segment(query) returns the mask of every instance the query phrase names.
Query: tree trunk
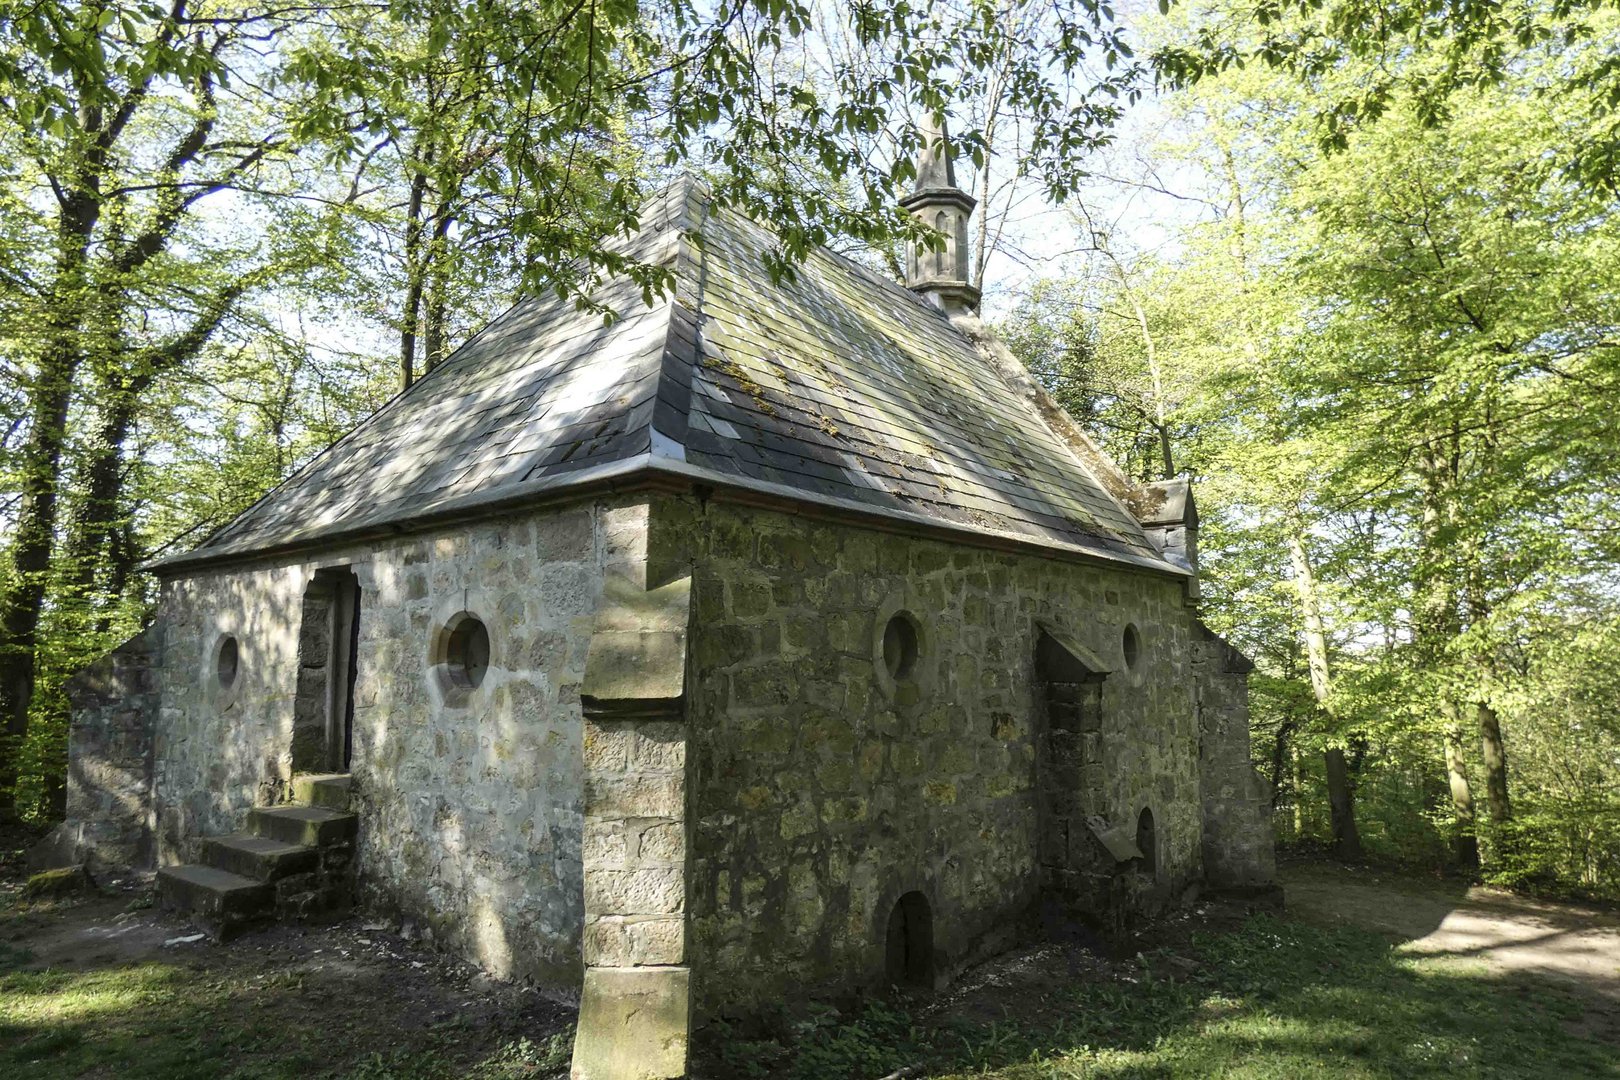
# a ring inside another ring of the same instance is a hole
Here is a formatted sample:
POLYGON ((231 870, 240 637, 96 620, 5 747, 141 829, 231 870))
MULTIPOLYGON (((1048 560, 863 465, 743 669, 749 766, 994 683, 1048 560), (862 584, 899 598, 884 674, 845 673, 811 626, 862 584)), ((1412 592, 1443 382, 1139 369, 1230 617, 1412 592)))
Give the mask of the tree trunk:
POLYGON ((1290 718, 1279 725, 1273 748, 1270 773, 1270 779, 1272 790, 1271 801, 1272 809, 1275 810, 1284 790, 1285 773, 1293 746, 1293 731, 1296 723, 1290 718))
POLYGON ((1471 789, 1467 775, 1462 726, 1455 705, 1448 702, 1442 705, 1442 712, 1449 718, 1444 738, 1444 753, 1454 817, 1458 826, 1458 832, 1453 842, 1453 855, 1459 866, 1469 869, 1477 869, 1480 859, 1476 834, 1471 789))
MULTIPOLYGON (((1289 547, 1296 591, 1300 604, 1307 659, 1313 692, 1321 712, 1331 725, 1336 721, 1331 700, 1331 673, 1319 592, 1303 538, 1296 529, 1289 534, 1289 547)), ((1330 747, 1324 751, 1332 832, 1336 854, 1344 860, 1359 860, 1363 854, 1355 814, 1353 791, 1343 747, 1330 747)))
POLYGON ((18 756, 27 734, 36 675, 39 620, 50 572, 67 414, 78 355, 65 341, 54 346, 43 359, 34 396, 30 435, 23 454, 22 502, 11 552, 13 570, 0 594, 0 714, 3 718, 6 741, 0 761, 0 817, 14 808, 14 790, 18 775, 18 756))
POLYGON ((1331 747, 1324 751, 1328 792, 1335 854, 1342 860, 1353 861, 1361 859, 1363 852, 1356 823, 1352 789, 1343 748, 1331 747))
POLYGON ((454 218, 447 201, 441 203, 435 213, 432 239, 427 256, 427 269, 428 284, 423 304, 425 310, 424 371, 432 371, 448 353, 448 285, 450 273, 450 251, 447 236, 454 218))
MULTIPOLYGON (((1455 458, 1443 452, 1447 444, 1429 445, 1418 461, 1423 483, 1423 504, 1417 587, 1421 601, 1415 622, 1415 639, 1424 667, 1433 675, 1443 675, 1448 643, 1460 633, 1459 594, 1451 545, 1443 531, 1454 522, 1453 490, 1456 470, 1455 458)), ((1443 688, 1436 708, 1440 715, 1445 767, 1457 831, 1452 851, 1461 869, 1476 869, 1481 862, 1470 782, 1467 775, 1462 720, 1457 704, 1443 688)))
POLYGON ((401 389, 409 389, 415 378, 415 360, 422 294, 425 284, 427 260, 422 251, 425 226, 421 214, 428 181, 426 171, 419 167, 412 179, 408 203, 404 248, 404 264, 406 279, 406 290, 401 322, 400 353, 401 389))
POLYGON ((104 381, 102 388, 103 415, 84 475, 82 500, 74 516, 65 550, 67 566, 66 583, 69 601, 83 606, 87 612, 117 599, 117 594, 108 592, 111 583, 105 574, 106 556, 122 534, 123 449, 134 422, 139 392, 115 376, 104 381), (100 582, 102 597, 92 596, 100 582))
POLYGON ((1489 833, 1489 860, 1501 857, 1504 838, 1501 830, 1511 819, 1511 807, 1509 797, 1506 753, 1498 714, 1492 706, 1482 702, 1476 704, 1476 716, 1480 730, 1488 814, 1492 827, 1489 833))
POLYGON ((1290 747, 1292 778, 1292 820, 1295 840, 1304 838, 1306 827, 1305 809, 1303 800, 1304 782, 1304 760, 1297 744, 1290 747))
POLYGON ((0 818, 14 811, 19 750, 27 735, 36 674, 39 620, 51 570, 68 412, 76 374, 82 361, 89 239, 99 218, 100 201, 97 187, 91 182, 80 193, 63 198, 59 222, 56 278, 51 292, 46 346, 40 355, 35 382, 31 388, 30 431, 20 457, 21 502, 11 548, 12 571, 0 592, 0 719, 4 722, 5 744, 0 750, 0 818))

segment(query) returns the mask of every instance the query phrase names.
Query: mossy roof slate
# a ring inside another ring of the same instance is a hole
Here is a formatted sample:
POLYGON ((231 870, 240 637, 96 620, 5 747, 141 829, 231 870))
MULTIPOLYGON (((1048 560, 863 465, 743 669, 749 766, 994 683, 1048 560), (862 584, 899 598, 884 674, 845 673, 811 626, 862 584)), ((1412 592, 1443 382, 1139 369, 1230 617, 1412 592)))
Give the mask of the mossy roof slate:
POLYGON ((621 244, 628 255, 675 270, 675 293, 649 307, 630 283, 615 284, 599 298, 624 316, 612 324, 552 297, 522 300, 427 375, 190 553, 164 561, 169 567, 329 542, 552 494, 572 486, 652 471, 957 529, 1180 573, 1159 555, 1133 517, 985 356, 943 313, 902 286, 827 251, 814 251, 787 281, 773 281, 764 265, 775 238, 767 229, 732 211, 709 212, 703 185, 685 179, 648 202, 639 234, 621 244))

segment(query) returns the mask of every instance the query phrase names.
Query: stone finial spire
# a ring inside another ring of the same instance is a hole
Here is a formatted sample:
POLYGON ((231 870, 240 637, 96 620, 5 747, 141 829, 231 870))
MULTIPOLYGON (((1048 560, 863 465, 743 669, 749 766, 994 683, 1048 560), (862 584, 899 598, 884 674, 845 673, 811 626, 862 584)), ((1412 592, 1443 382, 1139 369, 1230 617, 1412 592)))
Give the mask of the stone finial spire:
POLYGON ((914 242, 908 255, 907 285, 947 312, 976 309, 981 293, 971 283, 968 224, 977 201, 955 185, 954 167, 942 122, 936 125, 933 114, 927 113, 918 128, 924 142, 918 158, 916 186, 911 194, 901 200, 901 205, 946 238, 943 250, 933 250, 922 241, 914 242))

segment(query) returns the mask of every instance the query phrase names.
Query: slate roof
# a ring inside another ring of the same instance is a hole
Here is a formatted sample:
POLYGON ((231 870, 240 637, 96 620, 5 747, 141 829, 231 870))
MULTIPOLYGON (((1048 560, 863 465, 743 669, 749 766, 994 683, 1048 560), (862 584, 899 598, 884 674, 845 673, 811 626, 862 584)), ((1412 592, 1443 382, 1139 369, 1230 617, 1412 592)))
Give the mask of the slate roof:
POLYGON ((763 259, 775 242, 770 231, 732 211, 709 211, 702 183, 685 179, 648 202, 641 231, 621 246, 638 259, 674 268, 676 292, 649 307, 628 282, 599 297, 625 316, 611 325, 552 297, 522 300, 418 382, 190 553, 164 561, 160 568, 328 542, 535 499, 606 479, 661 474, 1102 557, 1179 574, 1146 539, 1138 522, 944 314, 902 286, 825 250, 811 254, 789 282, 772 283, 763 259))

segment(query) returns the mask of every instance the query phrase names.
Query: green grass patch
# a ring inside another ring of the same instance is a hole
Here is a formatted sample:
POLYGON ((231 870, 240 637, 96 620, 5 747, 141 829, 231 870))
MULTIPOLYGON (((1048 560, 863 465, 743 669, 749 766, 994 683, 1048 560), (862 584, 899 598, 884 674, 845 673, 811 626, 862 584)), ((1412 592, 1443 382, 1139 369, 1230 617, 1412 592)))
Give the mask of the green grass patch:
POLYGON ((780 1038, 707 1046, 714 1074, 799 1080, 873 1080, 905 1065, 922 1065, 930 1078, 1019 1080, 1214 1077, 1266 1080, 1457 1077, 1514 1080, 1620 1077, 1620 1049, 1573 1034, 1565 1025, 1584 1014, 1583 999, 1553 984, 1491 977, 1478 963, 1401 955, 1384 937, 1354 929, 1329 929, 1258 916, 1235 932, 1197 935, 1183 953, 1199 965, 1188 978, 1161 978, 1153 955, 1123 977, 1075 980, 1044 989, 1037 1001, 998 988, 1005 1015, 995 1021, 941 1013, 921 1022, 887 1005, 871 1004, 856 1016, 827 1019, 780 1038))

